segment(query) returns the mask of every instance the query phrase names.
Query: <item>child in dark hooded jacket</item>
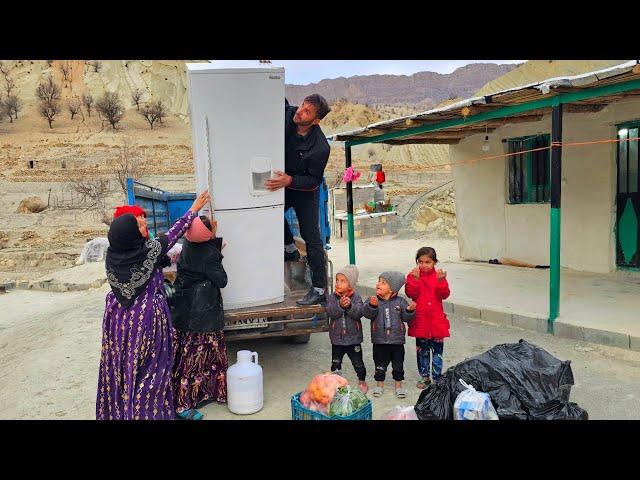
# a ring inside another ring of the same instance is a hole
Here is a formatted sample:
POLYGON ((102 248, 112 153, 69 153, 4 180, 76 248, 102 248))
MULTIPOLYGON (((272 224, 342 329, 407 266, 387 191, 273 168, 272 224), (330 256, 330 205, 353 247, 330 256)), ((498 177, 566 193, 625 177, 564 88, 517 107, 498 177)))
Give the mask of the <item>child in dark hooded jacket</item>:
POLYGON ((225 340, 223 331, 224 325, 223 301, 221 291, 227 284, 228 279, 222 263, 222 238, 216 238, 217 222, 204 216, 195 219, 186 234, 186 238, 177 266, 177 277, 174 285, 176 290, 173 314, 173 324, 176 330, 176 352, 173 374, 175 410, 179 419, 198 420, 203 418, 203 414, 196 409, 197 404, 207 401, 227 402, 226 375, 228 365, 225 340))
POLYGON ((375 379, 378 385, 372 390, 373 397, 380 397, 383 393, 385 376, 388 365, 392 363, 392 376, 395 382, 395 396, 401 399, 406 398, 407 393, 402 386, 404 375, 403 365, 405 352, 404 347, 406 331, 404 322, 410 322, 414 319, 416 305, 413 301, 409 304, 404 298, 398 296, 399 291, 405 284, 404 274, 396 271, 388 271, 380 274, 376 287, 376 296, 372 296, 368 302, 364 304, 362 312, 365 317, 371 320, 371 334, 373 346, 373 355, 375 367, 375 379))
POLYGON ((347 354, 353 365, 359 380, 359 387, 364 394, 369 390, 366 381, 366 369, 364 364, 361 344, 363 339, 361 320, 362 313, 362 299, 354 290, 357 284, 358 272, 356 265, 349 265, 337 272, 335 290, 327 299, 326 310, 330 320, 329 333, 332 346, 332 358, 331 371, 336 373, 341 374, 343 355, 347 354))

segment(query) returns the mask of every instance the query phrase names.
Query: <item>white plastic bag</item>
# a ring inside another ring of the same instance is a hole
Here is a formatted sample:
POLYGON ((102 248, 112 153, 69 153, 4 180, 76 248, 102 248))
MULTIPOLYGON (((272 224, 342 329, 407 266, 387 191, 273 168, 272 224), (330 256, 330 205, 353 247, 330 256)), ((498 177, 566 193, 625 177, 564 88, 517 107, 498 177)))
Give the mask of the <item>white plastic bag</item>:
POLYGON ((99 237, 86 242, 79 257, 75 265, 81 265, 85 263, 96 262, 101 262, 105 260, 107 250, 109 246, 108 238, 103 237, 99 237))
POLYGON ((415 410, 413 406, 403 407, 397 406, 382 416, 382 420, 418 420, 415 410))
POLYGON ((476 391, 474 387, 459 379, 460 382, 466 389, 457 396, 454 405, 454 420, 498 420, 498 416, 491 402, 490 396, 486 393, 476 391))

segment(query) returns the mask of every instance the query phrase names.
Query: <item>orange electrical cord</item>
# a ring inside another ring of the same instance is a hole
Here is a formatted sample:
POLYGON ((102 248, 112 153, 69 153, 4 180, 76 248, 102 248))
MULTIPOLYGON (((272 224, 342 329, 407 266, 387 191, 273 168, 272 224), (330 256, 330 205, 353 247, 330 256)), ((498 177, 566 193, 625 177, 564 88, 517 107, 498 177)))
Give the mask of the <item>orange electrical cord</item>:
POLYGON ((436 170, 446 166, 453 166, 473 163, 481 161, 498 159, 537 151, 548 150, 555 146, 565 147, 569 147, 589 145, 613 143, 636 141, 640 140, 640 137, 633 137, 625 139, 610 139, 581 142, 552 142, 550 146, 527 150, 491 156, 479 157, 474 158, 458 162, 453 162, 442 164, 435 166, 424 166, 423 169, 432 170, 436 170))

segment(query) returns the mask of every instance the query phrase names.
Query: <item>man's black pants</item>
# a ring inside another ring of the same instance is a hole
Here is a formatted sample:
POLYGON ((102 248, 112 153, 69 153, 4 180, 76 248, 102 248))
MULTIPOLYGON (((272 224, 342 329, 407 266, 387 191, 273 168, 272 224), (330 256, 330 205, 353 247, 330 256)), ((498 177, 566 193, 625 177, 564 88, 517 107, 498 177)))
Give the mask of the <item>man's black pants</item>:
MULTIPOLYGON (((310 192, 285 189, 285 212, 290 208, 294 209, 299 224, 301 237, 305 242, 307 254, 307 260, 310 267, 313 287, 322 288, 326 288, 326 271, 325 254, 320 233, 318 212, 319 208, 319 189, 310 192)), ((285 219, 284 224, 284 239, 285 245, 294 243, 293 236, 287 221, 285 219)))
POLYGON ((377 381, 384 381, 389 363, 392 363, 392 376, 395 381, 404 381, 404 372, 403 367, 405 351, 404 349, 404 345, 380 344, 373 344, 373 356, 375 367, 374 379, 377 381))

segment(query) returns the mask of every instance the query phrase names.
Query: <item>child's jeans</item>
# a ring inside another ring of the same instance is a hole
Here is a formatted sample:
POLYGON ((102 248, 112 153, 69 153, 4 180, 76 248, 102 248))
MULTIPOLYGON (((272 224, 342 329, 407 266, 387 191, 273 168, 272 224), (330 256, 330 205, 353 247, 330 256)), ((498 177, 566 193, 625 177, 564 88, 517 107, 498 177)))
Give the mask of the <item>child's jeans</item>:
POLYGON ((443 360, 442 358, 444 342, 432 339, 416 338, 416 343, 417 363, 420 376, 425 377, 429 377, 434 381, 442 375, 443 360))
POLYGON ((363 358, 362 349, 360 344, 355 345, 346 346, 338 345, 332 345, 332 358, 331 371, 341 370, 342 366, 342 361, 345 354, 347 354, 353 365, 359 380, 364 381, 366 377, 366 370, 363 358))

